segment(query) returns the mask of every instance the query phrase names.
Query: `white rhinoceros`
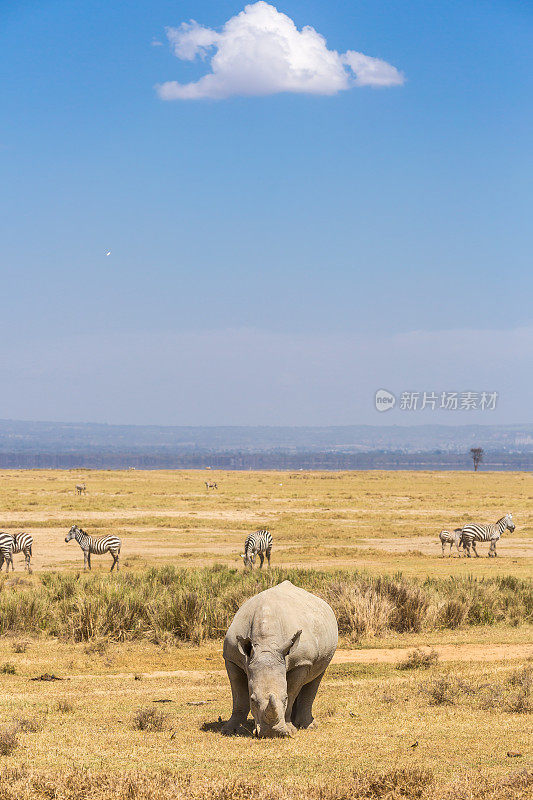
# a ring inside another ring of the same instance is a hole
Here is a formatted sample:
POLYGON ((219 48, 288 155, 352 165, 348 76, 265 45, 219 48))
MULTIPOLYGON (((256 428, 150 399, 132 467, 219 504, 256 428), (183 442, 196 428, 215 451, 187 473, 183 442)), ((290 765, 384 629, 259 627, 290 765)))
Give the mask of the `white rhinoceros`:
POLYGON ((313 725, 312 706, 322 677, 335 652, 338 639, 337 622, 332 609, 325 601, 294 585, 289 581, 285 581, 248 599, 236 613, 224 640, 223 653, 232 691, 233 708, 231 717, 222 730, 226 734, 234 734, 246 720, 250 709, 256 723, 255 732, 256 736, 291 736, 297 728, 308 728, 313 725))

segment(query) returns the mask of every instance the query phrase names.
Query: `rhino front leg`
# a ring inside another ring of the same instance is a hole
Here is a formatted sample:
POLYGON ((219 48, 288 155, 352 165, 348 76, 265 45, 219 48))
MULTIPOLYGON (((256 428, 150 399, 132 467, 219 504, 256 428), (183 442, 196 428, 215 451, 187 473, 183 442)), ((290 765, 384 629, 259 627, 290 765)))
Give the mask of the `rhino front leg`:
POLYGON ((312 714, 312 707, 321 681, 324 674, 323 672, 309 683, 305 684, 301 689, 295 702, 292 715, 292 721, 297 728, 302 728, 306 729, 316 727, 316 723, 312 714))
POLYGON ((222 731, 223 735, 234 735, 246 721, 250 708, 248 681, 246 673, 230 661, 226 660, 225 664, 231 687, 233 705, 231 717, 224 725, 222 731))
POLYGON ((296 732, 295 719, 299 695, 303 688, 309 671, 309 666, 302 666, 291 670, 287 675, 287 690, 288 700, 285 718, 288 727, 291 733, 296 732))

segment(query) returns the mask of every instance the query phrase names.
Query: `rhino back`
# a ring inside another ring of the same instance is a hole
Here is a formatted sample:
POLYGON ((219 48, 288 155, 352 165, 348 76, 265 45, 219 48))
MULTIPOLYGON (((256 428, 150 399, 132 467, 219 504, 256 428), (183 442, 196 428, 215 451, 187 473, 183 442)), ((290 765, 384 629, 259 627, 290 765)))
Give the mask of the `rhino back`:
POLYGON ((237 636, 248 637, 256 644, 277 649, 301 628, 302 632, 299 640, 289 655, 288 670, 303 664, 328 663, 336 650, 338 635, 336 618, 330 606, 322 599, 294 585, 287 580, 250 598, 238 610, 227 632, 224 643, 224 657, 242 667, 244 660, 237 646, 237 636))

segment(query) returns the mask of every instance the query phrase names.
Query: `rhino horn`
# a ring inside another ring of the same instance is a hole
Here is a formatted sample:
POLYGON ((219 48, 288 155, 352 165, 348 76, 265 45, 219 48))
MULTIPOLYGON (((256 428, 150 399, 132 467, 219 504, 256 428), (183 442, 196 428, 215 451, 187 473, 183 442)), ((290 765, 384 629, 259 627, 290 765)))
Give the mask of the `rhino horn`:
POLYGON ((285 642, 281 649, 281 653, 283 657, 286 657, 291 649, 294 645, 299 639, 302 633, 302 629, 299 629, 296 633, 285 642))
POLYGON ((264 712, 264 719, 269 723, 275 722, 277 718, 276 705, 276 700, 273 694, 270 694, 268 703, 264 712))

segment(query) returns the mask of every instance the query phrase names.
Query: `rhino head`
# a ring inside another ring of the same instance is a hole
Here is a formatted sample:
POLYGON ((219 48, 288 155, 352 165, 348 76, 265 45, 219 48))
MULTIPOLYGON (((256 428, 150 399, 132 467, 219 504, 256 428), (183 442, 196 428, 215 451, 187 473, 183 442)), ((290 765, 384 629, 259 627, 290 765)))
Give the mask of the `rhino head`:
POLYGON ((301 628, 291 637, 277 646, 271 642, 267 645, 261 644, 253 644, 250 638, 237 637, 238 647, 246 662, 251 712, 255 721, 255 734, 259 737, 286 737, 292 735, 292 726, 287 724, 285 717, 288 703, 287 686, 287 672, 286 659, 291 649, 298 641, 302 632, 301 628))

